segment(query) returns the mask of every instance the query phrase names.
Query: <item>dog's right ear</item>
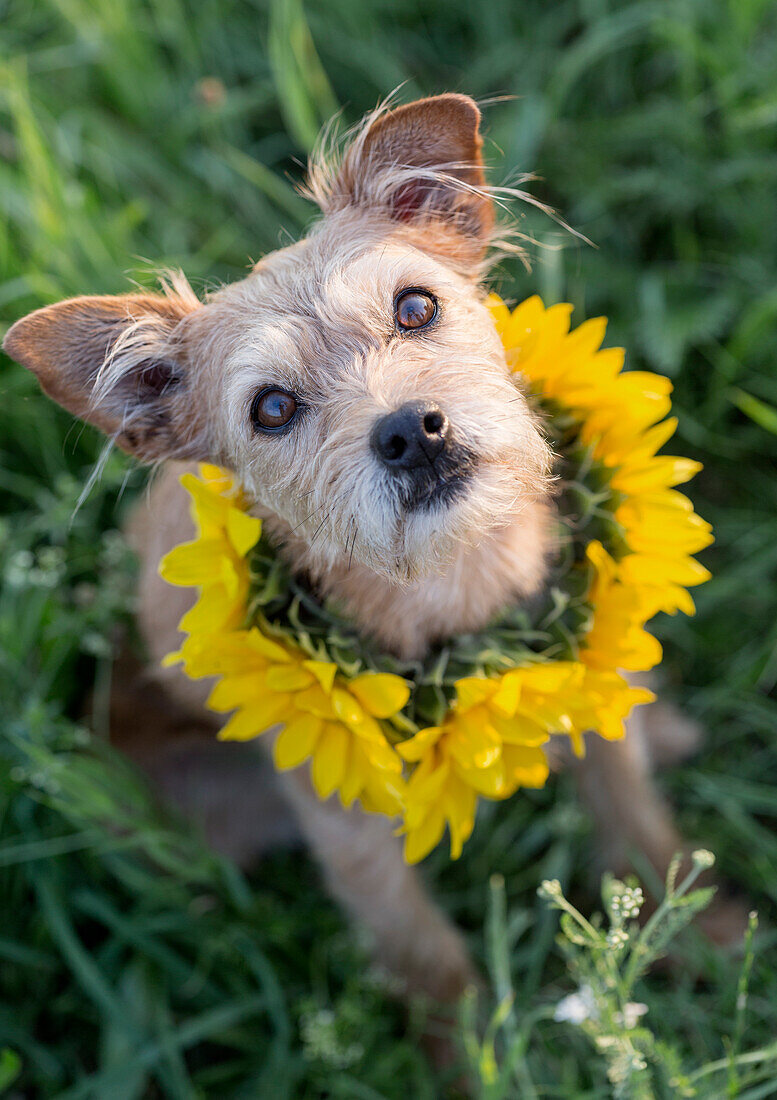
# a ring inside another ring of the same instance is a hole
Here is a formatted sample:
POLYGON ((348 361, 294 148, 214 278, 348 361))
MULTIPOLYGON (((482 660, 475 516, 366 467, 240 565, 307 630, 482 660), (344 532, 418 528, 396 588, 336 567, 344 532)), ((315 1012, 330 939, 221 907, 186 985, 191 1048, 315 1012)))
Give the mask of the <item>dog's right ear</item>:
POLYGON ((193 294, 169 294, 165 296, 146 294, 75 298, 40 309, 14 323, 2 344, 7 354, 35 374, 46 393, 76 416, 97 426, 125 450, 148 462, 166 458, 204 458, 204 429, 195 416, 195 402, 186 399, 189 382, 183 335, 185 319, 200 306, 193 294))

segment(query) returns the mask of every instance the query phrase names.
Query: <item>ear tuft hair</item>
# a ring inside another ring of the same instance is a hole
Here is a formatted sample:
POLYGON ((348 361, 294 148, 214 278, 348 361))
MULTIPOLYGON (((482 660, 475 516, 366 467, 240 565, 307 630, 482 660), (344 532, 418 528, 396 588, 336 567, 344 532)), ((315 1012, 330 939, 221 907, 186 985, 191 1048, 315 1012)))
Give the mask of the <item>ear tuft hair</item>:
POLYGON ((388 101, 378 106, 348 138, 344 151, 339 155, 329 131, 309 163, 306 193, 326 215, 351 206, 375 210, 396 221, 424 226, 434 223, 433 239, 439 239, 438 229, 447 230, 449 246, 467 265, 480 262, 493 232, 494 220, 492 203, 483 168, 479 108, 468 96, 449 93, 391 109, 388 101))

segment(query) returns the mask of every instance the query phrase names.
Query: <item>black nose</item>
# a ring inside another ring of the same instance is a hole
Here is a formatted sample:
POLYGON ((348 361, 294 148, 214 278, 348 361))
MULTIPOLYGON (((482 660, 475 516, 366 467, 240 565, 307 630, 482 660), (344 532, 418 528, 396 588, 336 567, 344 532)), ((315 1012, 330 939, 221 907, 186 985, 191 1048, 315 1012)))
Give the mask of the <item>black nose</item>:
POLYGON ((442 410, 433 403, 417 401, 408 403, 393 412, 382 417, 375 424, 371 437, 372 448, 383 464, 391 470, 412 470, 423 466, 430 467, 445 448, 449 432, 448 419, 442 410))

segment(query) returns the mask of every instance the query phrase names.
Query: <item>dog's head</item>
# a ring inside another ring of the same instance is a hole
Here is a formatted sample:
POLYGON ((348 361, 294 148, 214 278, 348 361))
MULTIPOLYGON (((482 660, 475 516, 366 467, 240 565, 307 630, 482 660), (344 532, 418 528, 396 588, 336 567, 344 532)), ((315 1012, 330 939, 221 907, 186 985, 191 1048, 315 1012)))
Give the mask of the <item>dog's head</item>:
POLYGON ((75 414, 97 425, 126 450, 149 462, 170 458, 209 460, 234 470, 260 514, 274 517, 275 529, 303 547, 307 568, 325 569, 344 559, 360 562, 383 576, 401 581, 443 568, 459 546, 509 522, 546 488, 549 451, 509 370, 479 282, 494 219, 482 169, 478 108, 465 96, 444 95, 371 115, 338 161, 313 163, 308 190, 325 215, 303 241, 266 256, 247 277, 199 301, 182 280, 161 296, 84 297, 45 307, 16 323, 5 338, 7 353, 36 373, 46 392, 75 414))

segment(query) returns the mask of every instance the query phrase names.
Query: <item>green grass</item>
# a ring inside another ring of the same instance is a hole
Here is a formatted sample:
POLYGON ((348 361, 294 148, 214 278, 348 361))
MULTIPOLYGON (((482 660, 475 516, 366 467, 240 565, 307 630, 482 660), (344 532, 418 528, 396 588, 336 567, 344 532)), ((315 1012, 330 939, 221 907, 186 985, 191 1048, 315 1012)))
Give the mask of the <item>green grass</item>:
MULTIPOLYGON (((455 88, 482 97, 511 95, 488 109, 488 157, 502 172, 536 170, 534 191, 598 246, 588 248, 530 209, 523 228, 538 241, 532 275, 506 263, 498 277, 503 294, 574 301, 578 320, 604 311, 611 319, 609 341, 627 345, 630 364, 671 375, 680 422, 678 447, 706 464, 691 490, 699 511, 716 525, 717 543, 703 556, 716 578, 699 592, 697 618, 660 621, 668 689, 709 731, 698 757, 662 778, 685 833, 716 852, 723 877, 760 912, 746 1011, 737 1009, 743 965, 685 934, 680 969, 650 973, 636 989, 661 1058, 703 1096, 755 1100, 777 1094, 774 1078, 707 1068, 729 1054, 766 1047, 777 1032, 774 914, 777 901, 777 477, 777 220, 773 215, 777 180, 777 12, 769 0, 577 0, 472 3, 461 0, 307 0, 156 0, 0 0, 0 328, 42 303, 75 293, 120 291, 161 265, 181 265, 197 288, 242 275, 248 261, 300 232, 313 214, 292 188, 316 129, 339 105, 350 122, 402 81, 404 97, 455 88)), ((32 379, 4 359, 0 367, 0 1045, 0 1084, 14 1097, 437 1098, 443 1089, 419 1050, 423 1005, 404 1018, 322 890, 304 855, 276 855, 247 880, 154 808, 136 777, 77 722, 85 695, 92 690, 101 735, 116 631, 131 613, 132 568, 116 531, 144 476, 115 453, 79 509, 80 494, 101 453, 102 441, 41 398, 32 379)), ((585 913, 593 907, 593 842, 566 776, 547 789, 486 810, 462 861, 453 866, 438 852, 425 869, 439 898, 468 934, 477 957, 490 963, 495 1004, 512 995, 517 1011, 494 1022, 498 1065, 516 1064, 504 1091, 488 1080, 488 1043, 467 1017, 460 1029, 479 1068, 481 1095, 577 1099, 612 1096, 604 1054, 581 1028, 553 1021, 553 1005, 575 987, 555 942, 556 916, 535 894, 540 879, 559 879, 585 913), (489 902, 492 875, 503 875, 506 893, 489 902)), ((657 1083, 656 1096, 684 1095, 681 1086, 657 1083)))

